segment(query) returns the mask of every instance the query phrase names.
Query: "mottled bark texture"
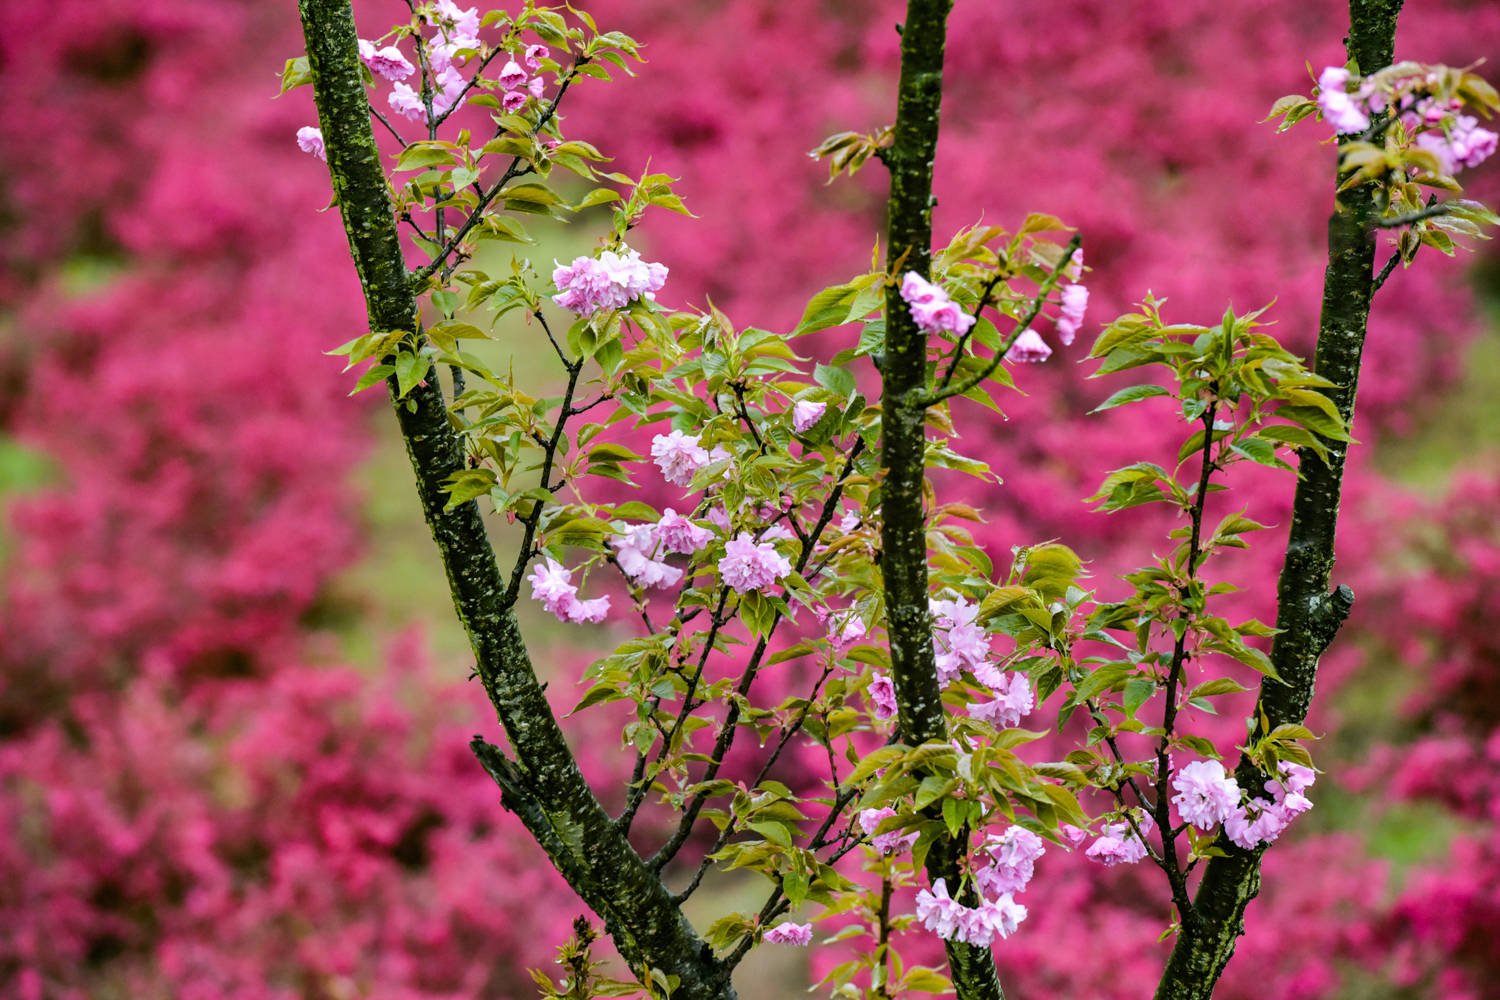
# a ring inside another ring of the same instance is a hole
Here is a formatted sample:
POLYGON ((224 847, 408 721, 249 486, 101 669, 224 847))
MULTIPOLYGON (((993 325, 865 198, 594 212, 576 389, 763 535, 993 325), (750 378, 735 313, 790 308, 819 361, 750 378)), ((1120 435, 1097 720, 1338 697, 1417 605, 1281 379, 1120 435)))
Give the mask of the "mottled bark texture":
MULTIPOLYGON (((469 636, 480 679, 514 750, 514 761, 479 737, 472 743, 479 760, 501 787, 503 803, 515 812, 584 901, 602 917, 621 954, 639 976, 655 969, 680 979, 675 998, 733 1000, 727 973, 602 807, 579 770, 535 675, 476 503, 470 501, 445 512, 444 480, 465 467, 461 444, 449 426, 445 403, 435 377, 398 400, 394 379, 390 385, 395 410, 413 467, 422 507, 447 572, 457 614, 469 636)), ((299 7, 331 176, 373 331, 417 330, 418 311, 402 254, 361 76, 355 24, 348 0, 301 0, 299 7)))
MULTIPOLYGON (((1336 529, 1347 444, 1329 441, 1327 462, 1303 449, 1287 549, 1278 587, 1277 634, 1270 657, 1283 682, 1267 678, 1262 682, 1258 704, 1270 727, 1304 721, 1313 696, 1318 661, 1351 609, 1354 594, 1345 586, 1330 591, 1336 529)), ((1334 212, 1329 221, 1328 261, 1314 369, 1337 386, 1326 391, 1347 423, 1352 420, 1373 284, 1376 246, 1374 186, 1364 185, 1336 195, 1334 212)), ((1155 996, 1159 1000, 1207 1000, 1234 950, 1236 938, 1243 933, 1245 908, 1259 891, 1262 847, 1249 852, 1221 842, 1229 857, 1210 859, 1195 897, 1196 927, 1180 932, 1155 996)), ((1392 63, 1396 24, 1403 0, 1351 0, 1347 50, 1363 74, 1374 72, 1392 63)), ((1255 788, 1265 778, 1244 759, 1235 773, 1243 787, 1255 788)))
MULTIPOLYGON (((932 644, 924 502, 927 338, 913 320, 896 282, 886 287, 886 341, 882 372, 882 572, 901 737, 908 746, 948 739, 932 644)), ((946 27, 952 0, 910 0, 901 34, 901 71, 892 145, 882 154, 890 175, 887 253, 890 263, 905 259, 900 269, 928 276, 931 256, 932 180, 939 126, 946 27)), ((1002 994, 990 949, 949 941, 946 951, 959 1000, 1001 1000, 1002 994)), ((934 845, 926 865, 930 879, 944 878, 951 889, 957 889, 962 842, 943 840, 934 845)))

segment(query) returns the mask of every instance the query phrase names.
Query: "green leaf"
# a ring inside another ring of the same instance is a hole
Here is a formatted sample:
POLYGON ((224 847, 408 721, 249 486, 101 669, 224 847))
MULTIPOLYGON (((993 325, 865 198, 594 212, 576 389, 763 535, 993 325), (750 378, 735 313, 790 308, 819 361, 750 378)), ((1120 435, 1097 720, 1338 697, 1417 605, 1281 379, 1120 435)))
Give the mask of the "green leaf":
POLYGON ((846 400, 853 395, 856 389, 856 383, 854 375, 845 368, 830 366, 819 363, 815 367, 814 380, 830 392, 846 400))
POLYGON ((1156 691, 1157 686, 1154 679, 1136 677, 1126 682, 1123 694, 1123 707, 1127 716, 1133 718, 1140 707, 1146 703, 1156 691))
POLYGON ((852 285, 843 284, 829 287, 818 293, 810 300, 799 323, 792 333, 793 337, 839 325, 848 321, 848 304, 858 292, 852 285))
POLYGON ((1148 398, 1171 395, 1170 391, 1161 385, 1143 384, 1122 389, 1114 393, 1090 412, 1095 413, 1148 398))

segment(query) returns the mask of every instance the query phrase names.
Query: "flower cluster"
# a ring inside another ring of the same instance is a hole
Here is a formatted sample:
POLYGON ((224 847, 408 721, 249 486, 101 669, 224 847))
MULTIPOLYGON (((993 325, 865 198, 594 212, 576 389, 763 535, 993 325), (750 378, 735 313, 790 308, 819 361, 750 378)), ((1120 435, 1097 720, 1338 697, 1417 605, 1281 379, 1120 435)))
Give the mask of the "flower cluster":
POLYGON ((1316 776, 1312 769, 1295 763, 1283 762, 1281 766, 1281 778, 1266 781, 1264 787, 1272 798, 1256 797, 1224 819, 1223 829, 1226 836, 1237 845, 1248 850, 1260 844, 1274 842, 1296 816, 1300 815, 1312 807, 1311 801, 1302 793, 1314 783, 1316 776))
POLYGON ((1364 132, 1370 124, 1367 94, 1350 94, 1346 88, 1351 74, 1344 67, 1328 66, 1323 70, 1318 79, 1319 94, 1317 100, 1323 118, 1341 134, 1354 134, 1364 132))
POLYGON ((792 566, 789 560, 777 553, 773 543, 766 541, 757 543, 748 533, 742 532, 736 538, 725 543, 725 556, 717 563, 723 582, 740 594, 766 589, 792 572, 792 566))
POLYGON ((904 276, 901 291, 902 298, 910 306, 910 315, 923 332, 930 335, 940 332, 962 335, 974 325, 975 319, 950 298, 946 291, 913 271, 909 271, 904 276))
POLYGON ((866 691, 874 718, 883 721, 896 717, 898 713, 898 704, 892 679, 887 673, 875 671, 866 691))
POLYGON ((784 922, 765 932, 763 939, 766 943, 805 946, 811 944, 812 932, 811 924, 800 924, 789 922, 784 922))
MULTIPOLYGON (((1060 314, 1055 326, 1059 341, 1065 346, 1071 345, 1081 325, 1086 312, 1089 296, 1088 289, 1077 281, 1064 285, 1060 298, 1060 314)), ((1070 257, 1068 265, 1081 278, 1083 250, 1079 247, 1070 257)))
POLYGON ((882 822, 895 817, 899 814, 889 807, 863 809, 858 815, 857 820, 860 827, 869 838, 872 846, 884 854, 892 854, 907 850, 915 843, 919 835, 915 832, 903 832, 900 828, 878 833, 882 822))
MULTIPOLYGON (((1456 97, 1442 100, 1427 91, 1437 79, 1424 73, 1402 77, 1396 83, 1395 110, 1405 129, 1416 134, 1414 145, 1435 156, 1443 173, 1451 176, 1462 169, 1475 167, 1495 153, 1500 143, 1500 135, 1479 125, 1475 117, 1458 114, 1464 105, 1456 97)), ((1344 67, 1328 66, 1319 75, 1317 103, 1324 119, 1340 134, 1359 134, 1370 127, 1370 114, 1385 110, 1389 103, 1387 95, 1374 78, 1364 80, 1354 92, 1349 91, 1351 75, 1344 67)))
POLYGON ((928 604, 934 621, 933 644, 939 681, 944 687, 959 678, 965 669, 971 670, 981 681, 1000 681, 999 673, 989 664, 990 640, 986 631, 976 623, 979 607, 961 598, 954 600, 931 598, 928 604))
POLYGON ((940 878, 933 883, 932 890, 919 890, 916 899, 916 916, 923 926, 945 940, 955 940, 981 947, 989 947, 996 937, 1007 938, 1027 916, 1027 908, 1006 894, 994 900, 981 899, 978 907, 970 907, 950 898, 944 879, 940 878))
POLYGON ((1142 810, 1134 810, 1132 814, 1135 822, 1134 828, 1129 820, 1123 819, 1117 822, 1107 823, 1100 834, 1086 852, 1086 856, 1107 866, 1136 863, 1147 857, 1148 849, 1142 837, 1148 835, 1155 825, 1152 818, 1142 810))
POLYGON ((394 45, 377 48, 374 42, 364 39, 358 39, 358 47, 360 58, 374 74, 392 82, 403 80, 415 72, 415 68, 394 45))
POLYGON ((700 436, 685 434, 677 429, 665 435, 659 434, 652 439, 651 454, 666 482, 677 486, 688 487, 698 470, 718 459, 714 453, 700 446, 700 436))
POLYGON ((606 250, 597 257, 579 256, 568 265, 557 265, 552 276, 559 293, 552 298, 558 306, 579 315, 590 316, 603 311, 624 308, 634 299, 652 300, 664 284, 669 270, 664 264, 643 261, 637 251, 622 246, 621 252, 606 250))
POLYGON ((546 558, 545 562, 534 567, 528 578, 534 598, 542 602, 545 609, 562 621, 577 623, 602 621, 609 608, 609 597, 605 596, 589 600, 578 600, 577 587, 571 584, 571 572, 551 558, 546 558))
POLYGON ((1181 768, 1173 778, 1172 786, 1176 792, 1171 801, 1175 805, 1182 820, 1203 831, 1210 830, 1227 820, 1239 808, 1240 790, 1233 778, 1227 775, 1221 762, 1216 760, 1193 761, 1181 768))

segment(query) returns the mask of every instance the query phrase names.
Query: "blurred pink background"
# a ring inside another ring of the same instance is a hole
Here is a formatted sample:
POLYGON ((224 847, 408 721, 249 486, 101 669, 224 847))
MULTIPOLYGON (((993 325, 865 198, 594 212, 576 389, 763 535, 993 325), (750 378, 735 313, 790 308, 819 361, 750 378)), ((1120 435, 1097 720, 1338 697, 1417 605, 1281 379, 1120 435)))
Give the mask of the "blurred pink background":
MULTIPOLYGON (((348 399, 351 380, 324 351, 363 331, 361 303, 321 163, 297 151, 293 133, 316 119, 307 89, 273 100, 282 61, 301 51, 294 6, 253 0, 62 1, 9 9, 0 51, 0 490, 0 997, 41 998, 522 998, 581 909, 508 813, 467 749, 468 734, 494 727, 474 686, 384 402, 374 392, 348 399)), ((1318 807, 1267 858, 1266 882, 1219 997, 1482 1000, 1500 974, 1500 830, 1500 563, 1498 258, 1486 249, 1450 260, 1426 251, 1376 297, 1336 574, 1359 594, 1353 619, 1324 663, 1315 715, 1318 807)), ((1083 229, 1093 297, 1085 335, 1152 289, 1177 321, 1207 323, 1275 300, 1276 333, 1305 353, 1315 331, 1333 158, 1316 121, 1281 135, 1259 122, 1277 96, 1311 89, 1305 68, 1341 61, 1346 10, 1336 3, 1014 1, 955 5, 938 171, 938 239, 979 218, 1004 227, 1037 209, 1083 229)), ((673 270, 664 301, 718 304, 743 323, 786 329, 818 288, 865 268, 880 224, 882 169, 831 185, 805 152, 832 131, 878 127, 892 116, 899 4, 869 0, 600 0, 588 8, 647 44, 637 78, 582 88, 565 109, 566 130, 618 156, 617 169, 669 171, 698 219, 656 215, 637 242, 673 270)), ((1101 592, 1160 543, 1164 525, 1134 511, 1105 519, 1082 503, 1105 469, 1174 450, 1182 429, 1152 404, 1085 417, 1116 385, 1085 380, 1083 343, 1021 372, 1004 421, 967 412, 967 440, 1006 482, 975 501, 994 550, 1060 536, 1091 560, 1101 592)), ((1106 872, 1054 851, 1039 869, 1025 926, 995 949, 1007 987, 1020 997, 1147 997, 1165 954, 1166 897, 1155 871, 1106 872)), ((1461 65, 1500 54, 1500 5, 1447 1, 1408 5, 1396 57, 1461 65)), ((1280 526, 1226 571, 1245 587, 1234 612, 1269 619, 1292 482, 1276 473, 1237 476, 1219 505, 1280 526)), ((607 631, 545 629, 531 617, 560 697, 607 631)), ((822 957, 781 950, 757 996, 800 988, 822 957)), ((586 766, 610 774, 614 733, 585 715, 586 766)), ((362 35, 379 36, 405 6, 359 3, 362 35)), ((1492 163, 1473 173, 1470 193, 1494 205, 1500 174, 1492 163)), ((588 245, 587 220, 539 250, 588 245)), ((749 906, 727 882, 703 910, 749 906)), ((1242 729, 1230 711, 1218 721, 1226 753, 1242 729)))

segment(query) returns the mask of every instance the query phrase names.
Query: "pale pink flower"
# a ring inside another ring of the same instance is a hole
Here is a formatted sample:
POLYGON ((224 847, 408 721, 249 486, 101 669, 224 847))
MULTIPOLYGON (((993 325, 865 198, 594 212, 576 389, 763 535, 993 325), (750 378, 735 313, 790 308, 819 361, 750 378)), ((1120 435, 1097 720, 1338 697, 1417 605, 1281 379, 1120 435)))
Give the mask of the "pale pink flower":
POLYGON ((1496 133, 1479 127, 1477 119, 1471 116, 1458 116, 1448 129, 1447 133, 1437 130, 1422 133, 1416 140, 1416 145, 1434 154, 1438 158, 1443 174, 1453 175, 1463 168, 1477 166, 1494 153, 1500 138, 1496 133))
POLYGON ((1240 789, 1234 779, 1226 773, 1222 763, 1216 760, 1203 760, 1190 763, 1179 770, 1173 779, 1172 786, 1177 793, 1171 800, 1182 820, 1203 831, 1208 831, 1223 822, 1240 806, 1240 789))
POLYGON ((570 583, 571 572, 550 558, 534 567, 527 581, 531 583, 534 599, 541 601, 545 609, 556 616, 559 620, 577 623, 602 621, 609 609, 609 600, 607 596, 585 601, 578 600, 576 587, 570 583))
POLYGON ((540 68, 542 59, 548 58, 549 50, 544 44, 532 44, 525 49, 523 60, 528 68, 535 70, 540 68))
POLYGON ((533 76, 527 83, 526 88, 533 98, 540 100, 544 93, 545 83, 540 76, 533 76))
MULTIPOLYGON (((731 523, 727 511, 721 506, 710 508, 706 519, 721 531, 727 533, 731 527, 731 523)), ((656 453, 653 448, 653 455, 656 453)))
POLYGON ((1006 938, 1016 931, 1019 925, 1027 916, 1027 907, 1016 902, 1008 893, 993 900, 982 900, 981 905, 975 908, 959 906, 958 926, 953 938, 977 947, 989 947, 996 937, 1006 938))
POLYGON ((652 443, 651 454, 667 482, 682 487, 690 486, 695 473, 709 463, 709 452, 699 446, 699 436, 685 434, 676 429, 667 434, 654 436, 652 443))
POLYGON ((956 303, 952 301, 945 290, 923 278, 914 271, 908 271, 904 277, 901 292, 903 299, 908 303, 911 316, 923 333, 932 334, 943 331, 962 336, 974 324, 975 318, 969 315, 956 303))
POLYGON ((528 96, 526 92, 518 90, 504 92, 501 98, 502 109, 508 113, 514 114, 524 108, 528 100, 528 96))
POLYGON ((1019 335, 1005 355, 1005 360, 1016 362, 1044 362, 1051 356, 1052 350, 1039 333, 1029 327, 1019 335))
POLYGON ((810 924, 799 924, 788 922, 777 925, 764 933, 763 941, 767 943, 806 946, 810 944, 812 937, 812 930, 810 924))
POLYGON ((946 940, 952 939, 958 928, 960 912, 964 908, 950 898, 944 879, 940 878, 933 883, 931 891, 925 889, 918 892, 915 901, 917 918, 925 928, 946 940))
POLYGON ((504 89, 513 89, 523 86, 527 80, 527 73, 512 59, 507 61, 501 69, 496 79, 504 89))
POLYGON ((875 671, 867 689, 867 695, 872 705, 873 715, 878 720, 885 720, 895 717, 899 710, 893 683, 890 677, 883 672, 875 671))
POLYGON ((412 87, 400 82, 395 82, 388 97, 388 104, 392 111, 414 121, 426 121, 426 113, 421 94, 412 87))
POLYGON ((907 850, 915 843, 919 836, 915 831, 907 832, 897 829, 881 833, 876 832, 883 821, 899 815, 894 809, 887 807, 862 810, 858 815, 858 821, 861 828, 870 838, 871 845, 885 854, 891 854, 907 850))
POLYGON ((653 299, 666 280, 668 270, 664 264, 644 262, 637 251, 622 246, 623 254, 605 250, 597 258, 582 256, 575 258, 568 266, 558 265, 553 272, 553 281, 561 292, 552 299, 559 306, 580 315, 591 315, 600 311, 625 308, 635 298, 653 299))
POLYGON ((360 57, 374 74, 390 81, 402 80, 414 73, 416 69, 394 45, 377 48, 373 42, 359 38, 358 45, 360 57))
POLYGON ((1055 326, 1059 341, 1065 346, 1071 345, 1082 322, 1086 311, 1089 293, 1085 286, 1075 283, 1064 286, 1061 293, 1061 312, 1055 326))
POLYGON ((838 649, 867 637, 867 629, 864 623, 855 612, 853 607, 840 612, 831 612, 827 610, 821 610, 817 612, 819 618, 825 625, 829 639, 838 649))
MULTIPOLYGON (((1147 847, 1127 821, 1121 821, 1104 825, 1103 832, 1087 850, 1086 856, 1107 866, 1136 863, 1147 857, 1147 847)), ((1135 815, 1137 825, 1142 834, 1148 834, 1154 825, 1150 816, 1138 811, 1135 815)))
POLYGON ((451 34, 469 38, 476 38, 480 28, 480 19, 477 8, 460 9, 453 0, 437 0, 436 11, 445 30, 451 34))
POLYGON ((1362 132, 1370 126, 1369 116, 1359 106, 1354 95, 1348 93, 1346 87, 1349 77, 1348 70, 1335 66, 1327 66, 1318 79, 1319 93, 1317 101, 1324 119, 1340 134, 1352 134, 1362 132))
POLYGON ((1087 830, 1071 824, 1062 824, 1059 829, 1063 839, 1069 846, 1076 849, 1086 840, 1089 834, 1087 830))
POLYGON ((991 685, 996 697, 990 701, 971 704, 968 708, 968 713, 971 717, 987 722, 998 729, 1018 726, 1021 720, 1034 709, 1034 693, 1025 674, 1015 672, 1003 675, 1002 684, 991 685))
POLYGON ((693 554, 707 545, 713 539, 713 533, 707 529, 699 526, 688 518, 675 512, 673 508, 669 507, 664 510, 660 519, 656 526, 656 536, 664 547, 669 551, 681 554, 693 554))
POLYGON ((805 433, 820 421, 827 409, 827 403, 807 400, 799 400, 794 403, 792 411, 792 422, 793 430, 799 434, 805 433))
POLYGON ((840 519, 839 525, 842 532, 847 534, 856 531, 860 526, 862 519, 861 514, 856 510, 846 510, 840 519))
POLYGON ((610 540, 620 568, 631 581, 642 588, 660 588, 675 585, 682 577, 683 571, 657 558, 661 546, 656 535, 656 526, 648 524, 628 526, 618 522, 614 527, 622 533, 610 540))
POLYGON ((1022 827, 1012 825, 1002 834, 989 836, 980 850, 991 859, 989 865, 975 868, 973 875, 976 888, 986 899, 1024 891, 1034 875, 1034 864, 1045 852, 1044 842, 1040 836, 1022 827))
POLYGON ((790 561, 776 552, 774 545, 768 542, 757 543, 748 533, 742 532, 736 538, 726 543, 724 557, 719 561, 718 566, 723 582, 741 594, 765 589, 790 573, 792 569, 790 561))
POLYGON ((322 134, 319 128, 312 126, 305 126, 297 130, 296 137, 298 146, 303 151, 315 156, 326 163, 326 151, 322 134))

